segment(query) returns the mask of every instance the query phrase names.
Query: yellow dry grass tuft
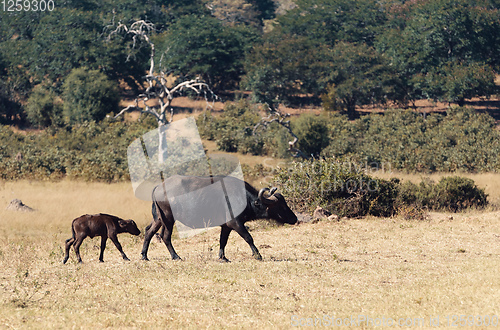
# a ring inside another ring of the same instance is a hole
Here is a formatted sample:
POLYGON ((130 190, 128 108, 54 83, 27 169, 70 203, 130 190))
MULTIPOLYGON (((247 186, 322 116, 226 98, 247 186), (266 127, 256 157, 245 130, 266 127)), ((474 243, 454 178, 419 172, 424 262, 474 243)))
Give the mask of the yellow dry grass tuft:
MULTIPOLYGON (((336 319, 383 318, 397 321, 401 318, 424 322, 422 328, 429 328, 430 317, 440 316, 440 326, 446 326, 446 315, 500 315, 500 283, 497 278, 500 267, 500 212, 467 212, 459 214, 431 213, 426 221, 408 221, 396 218, 384 219, 371 218, 333 222, 322 221, 294 226, 264 226, 258 222, 249 223, 254 239, 264 258, 262 262, 252 259, 250 250, 244 241, 234 233, 230 237, 226 253, 233 263, 223 264, 217 261, 218 229, 187 239, 174 239, 174 246, 184 261, 176 262, 170 260, 165 246, 154 239, 150 251, 150 262, 139 261, 142 238, 124 234, 118 236, 131 262, 124 262, 111 242, 107 247, 103 263, 98 263, 99 239, 87 239, 82 246, 83 265, 76 264, 73 250, 67 265, 62 264, 64 240, 70 237, 70 220, 84 213, 106 212, 135 219, 141 229, 150 221, 150 206, 148 202, 136 200, 128 184, 104 184, 63 181, 58 183, 22 182, 3 182, 0 187, 0 328, 233 328, 284 329, 316 318, 326 322, 336 319), (38 211, 29 214, 3 210, 12 198, 18 198, 38 211)), ((364 321, 354 325, 364 328, 372 328, 373 324, 364 321)))

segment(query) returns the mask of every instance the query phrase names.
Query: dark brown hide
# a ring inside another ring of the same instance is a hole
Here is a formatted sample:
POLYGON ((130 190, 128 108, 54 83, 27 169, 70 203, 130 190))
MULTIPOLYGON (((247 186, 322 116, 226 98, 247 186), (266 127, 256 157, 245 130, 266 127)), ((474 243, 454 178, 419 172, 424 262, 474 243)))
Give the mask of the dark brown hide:
MULTIPOLYGON (((244 182, 246 194, 246 207, 242 213, 231 220, 221 225, 219 257, 221 261, 228 262, 224 252, 230 232, 234 230, 245 240, 250 247, 253 255, 256 259, 261 260, 262 258, 254 242, 252 237, 244 225, 245 222, 257 219, 272 219, 282 223, 293 224, 297 223, 297 217, 288 206, 283 196, 276 192, 276 188, 270 189, 264 188, 259 191, 246 182, 244 182)), ((147 253, 151 239, 161 227, 161 236, 173 260, 180 259, 171 243, 171 238, 173 227, 175 221, 169 201, 165 199, 157 199, 153 189, 153 199, 152 208, 153 220, 151 224, 147 226, 141 255, 143 260, 148 260, 147 253)), ((170 184, 176 184, 175 179, 184 182, 189 182, 190 189, 194 190, 198 188, 207 186, 209 183, 223 179, 220 177, 192 177, 181 176, 170 180, 170 184)), ((161 189, 161 185, 158 185, 155 189, 161 189)), ((156 194, 160 196, 163 194, 156 194)))
POLYGON ((122 233, 129 233, 133 235, 139 235, 140 231, 133 220, 124 220, 115 216, 99 213, 101 214, 89 215, 83 215, 73 220, 72 225, 72 231, 73 235, 71 239, 66 240, 65 249, 65 257, 62 263, 66 263, 69 257, 69 250, 73 244, 78 260, 81 264, 82 260, 79 251, 80 246, 85 238, 88 237, 92 238, 96 236, 101 236, 100 262, 103 262, 103 255, 106 245, 107 238, 111 239, 121 254, 124 260, 129 260, 123 251, 122 247, 117 238, 117 234, 122 233))

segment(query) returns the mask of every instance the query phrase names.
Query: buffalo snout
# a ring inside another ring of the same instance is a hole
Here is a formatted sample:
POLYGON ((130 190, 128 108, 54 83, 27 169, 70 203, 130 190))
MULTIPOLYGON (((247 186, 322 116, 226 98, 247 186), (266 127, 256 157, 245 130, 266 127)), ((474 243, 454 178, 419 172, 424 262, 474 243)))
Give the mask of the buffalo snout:
POLYGON ((122 220, 118 222, 120 227, 124 231, 120 231, 120 233, 126 232, 136 236, 140 235, 141 233, 140 229, 137 226, 134 220, 122 220))

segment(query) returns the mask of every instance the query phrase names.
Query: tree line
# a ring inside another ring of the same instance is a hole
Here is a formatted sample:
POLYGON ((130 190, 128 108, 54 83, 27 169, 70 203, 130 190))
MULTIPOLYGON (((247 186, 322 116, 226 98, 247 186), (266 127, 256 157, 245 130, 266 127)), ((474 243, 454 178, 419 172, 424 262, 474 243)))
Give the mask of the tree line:
POLYGON ((299 105, 307 103, 322 104, 325 109, 346 113, 351 119, 357 116, 356 108, 364 104, 393 102, 403 107, 410 106, 420 99, 432 99, 463 105, 467 99, 478 96, 487 97, 497 92, 494 79, 500 68, 500 4, 495 0, 297 0, 285 10, 276 0, 215 0, 193 1, 127 0, 59 1, 52 12, 1 12, 0 17, 0 118, 1 123, 27 122, 40 127, 70 124, 90 119, 101 120, 108 113, 117 111, 120 94, 127 90, 139 91, 147 70, 150 51, 145 44, 134 44, 131 36, 107 38, 107 28, 117 22, 129 23, 141 19, 153 23, 155 27, 151 37, 156 45, 156 61, 179 82, 199 77, 221 96, 233 90, 250 90, 253 101, 266 103, 272 108, 280 104, 299 105))

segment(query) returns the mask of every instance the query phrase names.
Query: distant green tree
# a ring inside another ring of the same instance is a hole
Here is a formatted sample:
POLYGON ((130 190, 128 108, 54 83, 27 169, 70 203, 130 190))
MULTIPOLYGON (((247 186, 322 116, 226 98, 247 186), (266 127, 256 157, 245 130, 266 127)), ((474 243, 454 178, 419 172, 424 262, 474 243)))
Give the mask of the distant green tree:
POLYGON ((385 12, 381 10, 380 3, 374 0, 295 0, 297 6, 282 16, 278 17, 279 25, 283 32, 292 35, 305 36, 313 40, 332 46, 338 41, 355 42, 360 42, 372 45, 376 36, 384 26, 386 19, 385 12))
POLYGON ((499 64, 500 55, 498 55, 500 36, 497 32, 500 28, 500 14, 498 10, 485 7, 485 1, 454 0, 436 0, 416 3, 406 23, 404 33, 409 35, 415 41, 426 62, 425 65, 438 66, 444 62, 453 61, 463 62, 468 61, 483 62, 494 65, 499 64))
POLYGON ((206 5, 207 1, 193 0, 171 0, 167 1, 161 0, 157 0, 160 4, 167 15, 167 22, 175 22, 185 16, 194 16, 201 17, 210 15, 210 11, 206 5))
POLYGON ((279 72, 270 65, 261 65, 259 66, 254 66, 246 75, 243 79, 243 87, 248 90, 252 91, 252 97, 254 102, 268 104, 271 108, 275 108, 280 103, 287 98, 287 87, 280 83, 287 81, 278 76, 279 72))
MULTIPOLYGON (((142 65, 144 57, 148 55, 141 50, 129 50, 125 45, 126 41, 117 39, 110 41, 106 41, 102 34, 106 20, 92 11, 86 11, 61 7, 56 10, 39 15, 28 12, 15 13, 15 20, 10 19, 13 25, 3 30, 5 23, 0 20, 0 27, 6 35, 5 39, 0 44, 0 53, 4 55, 12 68, 20 68, 35 85, 39 83, 56 84, 56 88, 60 88, 60 84, 72 69, 84 66, 104 72, 109 78, 117 80, 122 78, 134 88, 134 79, 139 80, 143 75, 146 67, 142 65)), ((102 14, 107 18, 112 16, 111 12, 102 14)), ((15 74, 9 73, 10 78, 15 74)))
POLYGON ((399 92, 409 101, 428 97, 456 102, 462 102, 459 94, 479 96, 478 92, 491 93, 488 69, 482 65, 486 64, 498 72, 500 68, 500 34, 496 33, 500 30, 500 10, 489 0, 436 0, 412 2, 392 6, 389 10, 391 19, 386 30, 377 37, 376 48, 390 58, 393 65, 400 78, 399 92), (454 78, 454 73, 466 80, 474 80, 460 82, 454 78), (480 71, 486 74, 485 79, 477 79, 480 71), (447 87, 438 85, 448 83, 447 87))
POLYGON ((63 113, 64 119, 68 124, 80 123, 91 120, 99 121, 103 119, 107 114, 118 110, 119 95, 117 87, 115 82, 111 81, 102 73, 97 70, 89 70, 86 68, 79 68, 73 70, 64 81, 62 97, 63 101, 63 113))
POLYGON ((18 91, 23 95, 29 88, 30 84, 27 76, 23 74, 20 69, 10 66, 9 65, 8 61, 3 59, 1 52, 0 54, 0 123, 10 124, 14 122, 22 123, 25 118, 18 96, 14 91, 18 91), (9 71, 19 72, 19 76, 9 77, 9 71))
POLYGON ((43 86, 39 86, 32 91, 25 108, 26 110, 28 120, 34 125, 43 128, 53 125, 56 125, 62 123, 62 104, 57 99, 57 94, 51 90, 43 86))
POLYGON ((264 20, 268 20, 274 18, 275 16, 276 3, 272 0, 209 0, 206 6, 210 11, 213 16, 227 24, 232 25, 239 24, 252 25, 261 27, 264 23, 264 20))
POLYGON ((4 115, 5 111, 5 106, 4 101, 8 98, 7 94, 6 85, 4 81, 6 79, 7 75, 5 64, 1 54, 0 55, 0 115, 4 115))
POLYGON ((262 44, 256 45, 247 57, 245 65, 246 75, 243 80, 243 86, 247 89, 252 91, 255 101, 274 106, 279 103, 291 104, 299 94, 311 94, 318 97, 326 87, 325 75, 331 70, 331 51, 326 47, 305 37, 294 37, 278 33, 268 37, 262 44))
POLYGON ((183 16, 171 25, 167 32, 154 39, 159 49, 158 54, 163 54, 162 64, 168 71, 182 79, 199 77, 210 85, 215 91, 219 91, 234 88, 238 84, 243 71, 243 61, 246 50, 256 36, 255 32, 245 27, 227 27, 215 18, 207 16, 202 17, 192 16, 183 16))
POLYGON ((492 95, 498 90, 495 84, 495 74, 490 66, 477 63, 473 63, 466 65, 459 63, 447 63, 447 64, 430 72, 425 75, 418 76, 421 81, 423 91, 428 98, 439 100, 451 103, 456 103, 460 106, 465 105, 465 100, 475 97, 492 95))
POLYGON ((394 71, 398 78, 395 87, 395 91, 398 95, 397 98, 404 107, 409 103, 415 103, 416 100, 424 97, 421 84, 420 85, 418 75, 427 70, 423 54, 418 50, 422 47, 420 42, 411 36, 401 32, 399 29, 389 29, 385 33, 379 36, 376 45, 378 52, 389 58, 394 71))
POLYGON ((488 96, 496 93, 498 89, 495 83, 495 74, 490 66, 477 63, 472 63, 468 65, 458 64, 452 64, 449 69, 445 69, 446 79, 444 87, 445 89, 445 98, 448 102, 455 103, 461 106, 465 105, 465 100, 475 97, 488 96))
POLYGON ((329 80, 331 84, 327 96, 323 97, 323 101, 335 105, 335 108, 330 110, 341 110, 346 111, 349 118, 353 119, 357 117, 356 106, 373 103, 383 103, 389 99, 393 98, 394 88, 396 78, 392 69, 388 64, 385 59, 372 48, 363 44, 354 44, 341 42, 334 47, 333 54, 333 68, 330 73, 329 80))

